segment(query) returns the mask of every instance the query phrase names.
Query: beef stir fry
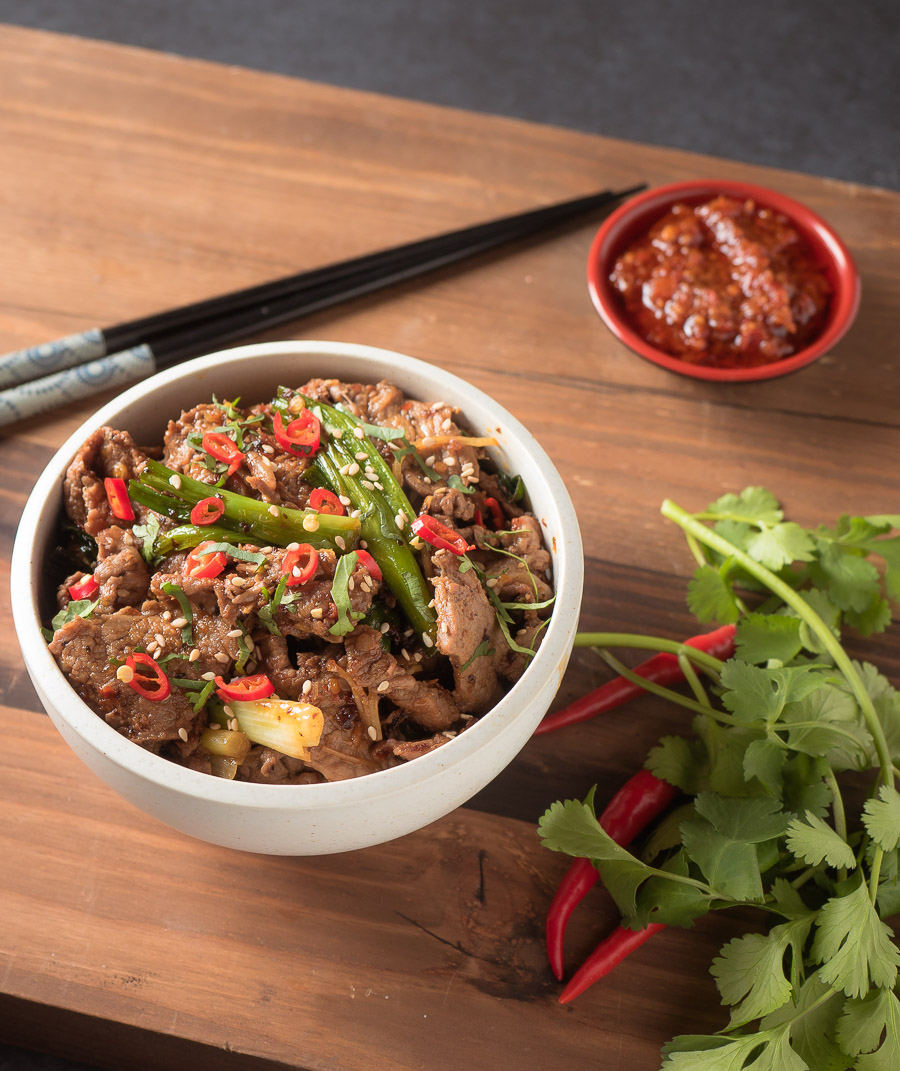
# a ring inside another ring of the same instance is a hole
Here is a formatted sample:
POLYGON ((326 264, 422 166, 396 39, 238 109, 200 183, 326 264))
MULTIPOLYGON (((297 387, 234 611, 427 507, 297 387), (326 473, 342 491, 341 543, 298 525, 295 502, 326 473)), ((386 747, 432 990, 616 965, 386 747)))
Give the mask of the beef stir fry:
POLYGON ((552 611, 551 562, 536 518, 527 511, 521 479, 494 470, 485 450, 494 440, 469 434, 452 407, 409 399, 393 384, 362 385, 318 378, 251 408, 213 398, 170 421, 162 447, 139 447, 125 431, 101 427, 85 442, 66 473, 61 547, 80 565, 58 586, 58 612, 46 633, 51 651, 75 690, 93 710, 128 739, 183 766, 227 778, 274 784, 302 784, 345 779, 387 769, 440 747, 488 711, 525 670, 552 611))

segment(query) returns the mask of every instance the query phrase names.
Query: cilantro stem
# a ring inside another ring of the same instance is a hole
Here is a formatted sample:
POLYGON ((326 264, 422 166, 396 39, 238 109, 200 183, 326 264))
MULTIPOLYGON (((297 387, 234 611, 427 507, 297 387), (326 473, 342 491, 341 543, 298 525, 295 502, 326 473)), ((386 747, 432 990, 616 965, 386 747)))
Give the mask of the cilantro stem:
MULTIPOLYGON (((828 766, 824 775, 824 779, 832 794, 832 807, 836 832, 843 840, 847 841, 847 831, 846 814, 842 796, 836 777, 832 768, 828 766)), ((841 867, 838 872, 838 880, 843 881, 847 875, 846 867, 841 867)))
POLYGON ((619 647, 641 649, 669 653, 678 656, 682 653, 693 662, 717 674, 721 672, 725 662, 697 648, 675 641, 639 634, 622 633, 580 632, 576 634, 574 643, 576 647, 596 647, 600 648, 619 647))
POLYGON ((739 725, 738 721, 731 716, 717 711, 707 704, 691 699, 664 686, 651 681, 633 672, 605 648, 598 648, 598 655, 619 675, 642 689, 694 712, 710 718, 723 724, 732 725, 739 725))
POLYGON ((699 703, 707 708, 711 708, 711 704, 708 696, 693 666, 683 652, 678 655, 678 660, 682 673, 692 690, 699 703))

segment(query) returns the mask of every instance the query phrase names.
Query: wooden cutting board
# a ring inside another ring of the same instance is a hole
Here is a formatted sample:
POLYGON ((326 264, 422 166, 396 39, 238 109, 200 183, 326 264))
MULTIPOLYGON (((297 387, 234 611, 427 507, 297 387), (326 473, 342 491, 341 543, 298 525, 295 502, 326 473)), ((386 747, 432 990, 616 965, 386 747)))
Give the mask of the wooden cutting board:
MULTIPOLYGON (((533 431, 564 474, 581 520, 587 560, 583 625, 681 637, 693 631, 683 594, 692 563, 677 532, 658 516, 664 496, 693 509, 752 482, 770 487, 800 523, 829 522, 842 512, 896 512, 900 487, 897 359, 900 196, 888 192, 27 30, 0 27, 0 141, 3 151, 0 245, 0 352, 99 324, 109 324, 410 239, 603 188, 711 176, 759 181, 807 203, 837 228, 859 261, 864 298, 856 325, 833 353, 794 377, 757 384, 719 387, 671 375, 631 355, 609 335, 590 306, 584 275, 592 223, 256 337, 338 339, 399 349, 457 373, 498 398, 533 431)), ((707 967, 719 946, 753 920, 720 914, 689 931, 668 931, 571 1006, 562 1007, 542 946, 543 915, 566 861, 538 846, 535 822, 553 799, 583 795, 595 782, 603 801, 637 768, 659 735, 678 728, 678 715, 649 697, 599 721, 532 741, 504 773, 465 807, 419 833, 365 852, 315 859, 267 858, 210 847, 171 831, 121 801, 75 760, 41 711, 12 631, 7 575, 16 524, 29 489, 53 451, 96 405, 87 402, 2 432, 0 481, 0 1039, 115 1068, 280 1068, 341 1071, 604 1067, 608 1071, 652 1071, 661 1044, 674 1033, 712 1031, 725 1024, 707 967)), ((571 924, 570 962, 579 961, 614 922, 612 907, 598 888, 571 924)), ((578 652, 556 703, 560 704, 605 680, 609 671, 589 652, 578 652)), ((900 646, 895 629, 867 645, 868 656, 900 680, 900 646)))

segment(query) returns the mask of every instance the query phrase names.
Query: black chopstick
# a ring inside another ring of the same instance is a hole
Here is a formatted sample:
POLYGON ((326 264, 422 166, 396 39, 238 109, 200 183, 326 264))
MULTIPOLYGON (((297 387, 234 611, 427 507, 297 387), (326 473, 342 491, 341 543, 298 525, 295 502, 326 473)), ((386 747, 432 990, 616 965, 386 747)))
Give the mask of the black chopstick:
POLYGON ((557 226, 602 206, 608 206, 645 187, 641 185, 623 191, 606 191, 413 242, 102 329, 97 329, 0 358, 0 386, 15 384, 9 389, 0 391, 0 426, 57 406, 136 379, 252 333, 433 270, 504 244, 557 226))

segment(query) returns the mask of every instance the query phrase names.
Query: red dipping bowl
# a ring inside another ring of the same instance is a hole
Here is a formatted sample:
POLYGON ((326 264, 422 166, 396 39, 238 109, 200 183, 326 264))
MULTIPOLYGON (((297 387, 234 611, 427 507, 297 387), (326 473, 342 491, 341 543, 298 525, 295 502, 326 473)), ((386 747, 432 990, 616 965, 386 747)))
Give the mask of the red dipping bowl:
POLYGON ((635 353, 668 370, 694 378, 723 382, 757 381, 785 375, 804 367, 830 350, 848 331, 858 311, 861 290, 858 272, 847 247, 831 227, 807 207, 771 189, 735 181, 696 180, 677 183, 649 190, 631 198, 609 215, 594 237, 589 254, 587 269, 589 289, 595 307, 611 332, 635 353), (795 228, 823 268, 832 287, 829 309, 822 329, 812 342, 794 354, 770 364, 744 368, 722 368, 693 364, 663 351, 644 340, 629 323, 623 301, 608 278, 617 258, 633 240, 642 236, 677 203, 700 204, 720 194, 742 200, 751 199, 758 205, 782 213, 795 228))

